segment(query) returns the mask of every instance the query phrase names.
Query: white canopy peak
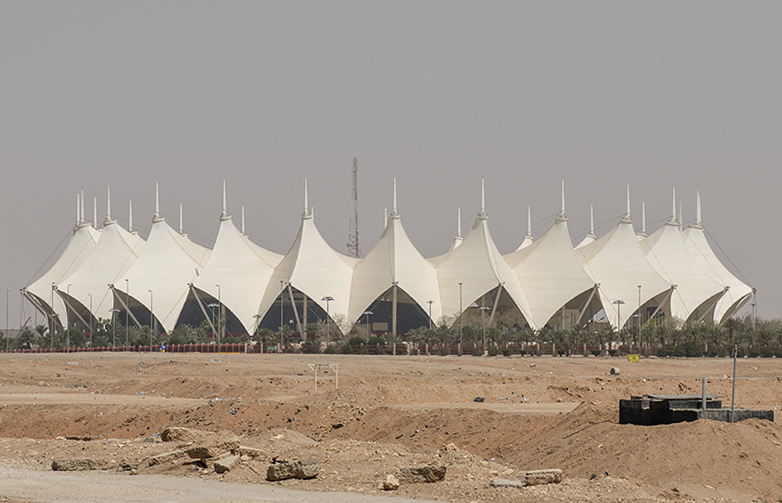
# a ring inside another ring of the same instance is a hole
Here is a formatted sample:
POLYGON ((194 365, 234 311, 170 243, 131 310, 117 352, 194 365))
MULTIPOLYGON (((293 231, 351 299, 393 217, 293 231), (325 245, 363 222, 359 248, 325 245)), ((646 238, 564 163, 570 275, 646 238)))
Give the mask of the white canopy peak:
POLYGON ((226 187, 226 183, 224 178, 222 185, 222 206, 220 218, 221 221, 230 220, 231 218, 227 211, 227 204, 226 187))
POLYGON ((308 181, 305 177, 304 184, 304 211, 300 218, 304 219, 308 219, 313 217, 314 213, 314 207, 310 210, 308 202, 308 181))
POLYGON ((165 220, 165 218, 160 216, 159 207, 159 186, 156 181, 155 194, 155 210, 153 218, 153 223, 157 223, 165 220))
POLYGON ((481 179, 481 202, 480 211, 476 218, 484 220, 488 218, 486 211, 485 196, 485 187, 484 176, 481 179))
POLYGON ((623 218, 622 217, 622 222, 627 223, 632 223, 631 213, 630 196, 630 185, 631 184, 627 183, 626 196, 626 212, 623 218))
POLYGON ((104 226, 109 225, 115 223, 115 222, 111 217, 111 199, 110 186, 108 186, 107 189, 107 208, 106 217, 104 221, 104 226))
POLYGON ((398 219, 400 216, 397 210, 397 188, 396 179, 394 176, 393 181, 393 198, 392 211, 389 218, 398 219))

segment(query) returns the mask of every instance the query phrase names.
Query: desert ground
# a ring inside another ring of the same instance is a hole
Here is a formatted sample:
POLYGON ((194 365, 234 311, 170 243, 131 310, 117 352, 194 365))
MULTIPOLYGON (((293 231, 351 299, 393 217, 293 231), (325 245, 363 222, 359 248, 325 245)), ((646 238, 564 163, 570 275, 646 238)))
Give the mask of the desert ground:
MULTIPOLYGON (((127 353, 77 353, 69 354, 0 354, 0 500, 11 503, 83 501, 323 501, 384 502, 424 500, 456 502, 665 501, 782 501, 782 429, 778 423, 754 419, 732 424, 704 420, 663 426, 619 425, 618 400, 646 393, 701 394, 701 378, 708 378, 708 393, 722 395, 730 406, 733 360, 725 358, 628 360, 608 357, 484 357, 127 353), (242 445, 263 451, 263 457, 244 458, 228 472, 219 474, 212 467, 186 458, 150 467, 149 458, 178 448, 159 434, 171 426, 240 437, 242 445), (403 484, 395 491, 383 491, 381 482, 398 468, 435 464, 447 466, 445 481, 403 484), (266 471, 272 460, 291 460, 317 458, 320 471, 315 479, 267 482, 266 471), (563 483, 519 488, 492 488, 488 482, 495 478, 515 479, 532 469, 562 469, 563 483), (53 460, 96 459, 105 465, 100 471, 52 472, 53 460), (612 367, 620 368, 620 375, 609 375, 612 367)), ((782 403, 782 367, 777 359, 740 359, 737 364, 736 406, 776 410, 782 403)))

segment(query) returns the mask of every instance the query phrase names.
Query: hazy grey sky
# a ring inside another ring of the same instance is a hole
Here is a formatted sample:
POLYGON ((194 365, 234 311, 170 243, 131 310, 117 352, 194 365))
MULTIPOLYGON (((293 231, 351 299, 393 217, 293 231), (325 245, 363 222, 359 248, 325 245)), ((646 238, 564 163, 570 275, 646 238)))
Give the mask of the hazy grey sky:
POLYGON ((749 283, 758 289, 758 314, 765 317, 782 317, 782 287, 778 270, 782 130, 782 67, 780 63, 782 4, 775 2, 171 2, 47 2, 5 1, 0 4, 0 157, 2 168, 2 233, 0 285, 11 290, 11 326, 19 325, 19 290, 45 271, 60 252, 75 220, 75 193, 84 188, 91 220, 93 196, 98 196, 99 222, 105 214, 107 184, 112 186, 112 215, 126 223, 128 199, 134 202, 134 225, 145 235, 151 224, 155 181, 160 183, 161 211, 176 228, 179 203, 184 204, 186 230, 195 241, 211 247, 217 231, 222 179, 227 180, 229 209, 238 225, 242 205, 246 206, 248 231, 257 243, 284 254, 297 232, 305 176, 321 233, 338 251, 345 252, 349 221, 351 158, 359 159, 360 246, 366 255, 381 234, 384 207, 390 207, 392 178, 399 179, 399 210, 410 238, 426 257, 446 252, 456 229, 456 208, 461 206, 465 232, 480 206, 480 176, 485 176, 490 229, 501 251, 514 250, 526 231, 526 207, 531 206, 536 238, 548 228, 559 207, 560 179, 566 182, 568 216, 575 243, 589 230, 589 204, 594 202, 598 236, 608 231, 625 211, 625 183, 631 183, 633 217, 639 227, 641 202, 645 200, 650 233, 670 214, 672 185, 682 197, 685 222, 695 218, 695 190, 702 191, 705 228, 749 283))

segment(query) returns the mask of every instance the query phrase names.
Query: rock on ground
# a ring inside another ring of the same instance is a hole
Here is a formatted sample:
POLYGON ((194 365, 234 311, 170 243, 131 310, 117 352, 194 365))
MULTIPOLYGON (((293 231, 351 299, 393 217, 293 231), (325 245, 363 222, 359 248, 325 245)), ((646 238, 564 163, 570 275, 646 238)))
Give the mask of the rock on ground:
POLYGON ((411 483, 434 482, 444 480, 446 472, 446 466, 439 466, 431 465, 429 466, 406 468, 398 468, 394 475, 401 483, 411 483))
POLYGON ((307 460, 300 460, 292 462, 287 462, 277 463, 270 465, 267 471, 267 480, 272 481, 278 481, 292 478, 303 479, 309 479, 317 477, 319 470, 318 464, 316 459, 309 459, 307 460))
POLYGON ((53 460, 52 465, 52 470, 57 471, 75 471, 98 470, 103 470, 108 468, 108 462, 104 460, 84 459, 78 460, 53 460))

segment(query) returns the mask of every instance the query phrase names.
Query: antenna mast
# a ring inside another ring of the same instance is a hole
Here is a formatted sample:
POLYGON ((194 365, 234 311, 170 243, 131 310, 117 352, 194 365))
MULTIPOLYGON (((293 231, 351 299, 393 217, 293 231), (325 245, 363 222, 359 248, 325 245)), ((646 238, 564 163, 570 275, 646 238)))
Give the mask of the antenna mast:
POLYGON ((350 232, 347 245, 348 251, 348 255, 356 258, 360 258, 359 238, 358 213, 357 173, 357 159, 355 156, 352 160, 352 191, 353 213, 350 224, 350 232))

